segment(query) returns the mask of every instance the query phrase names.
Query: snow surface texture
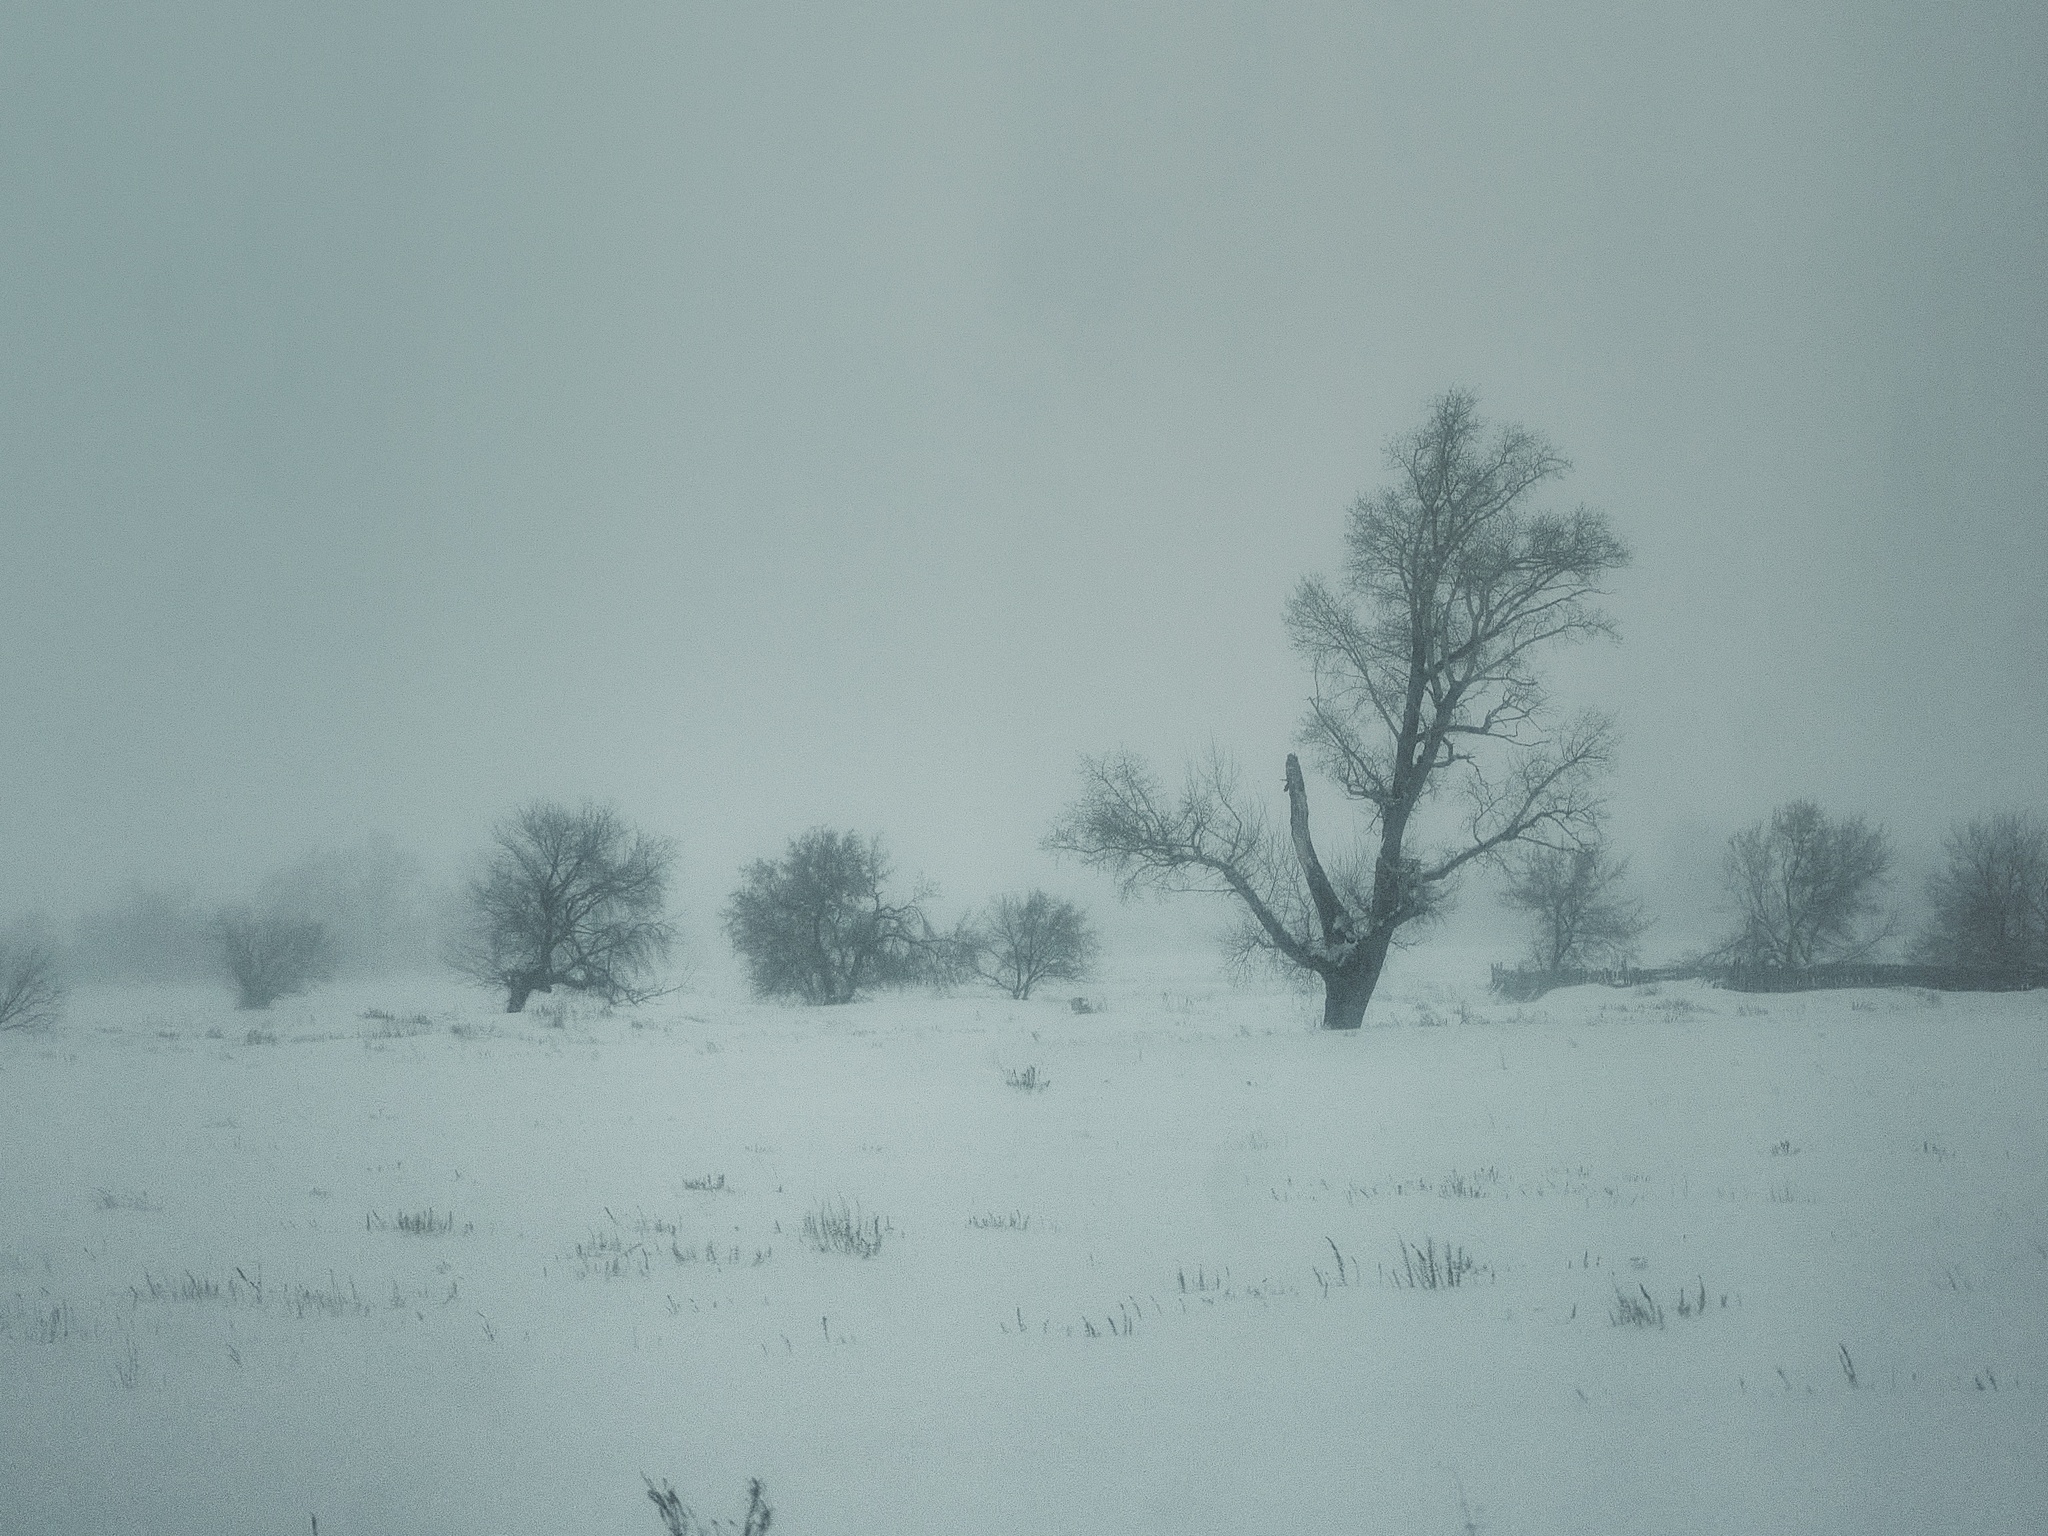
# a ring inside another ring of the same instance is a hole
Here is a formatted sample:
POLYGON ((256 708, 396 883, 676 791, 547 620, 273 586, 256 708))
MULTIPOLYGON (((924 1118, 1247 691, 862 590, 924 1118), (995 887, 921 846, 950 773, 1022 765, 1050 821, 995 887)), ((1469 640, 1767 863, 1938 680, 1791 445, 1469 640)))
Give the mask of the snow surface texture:
POLYGON ((8 1532, 403 1533, 661 1533, 641 1475, 671 1480, 701 1516, 735 1520, 760 1476, 781 1536, 1005 1532, 2016 1532, 2048 1528, 2048 997, 1852 992, 1754 999, 1693 986, 1573 990, 1515 1008, 1426 950, 1407 957, 1358 1036, 1315 1033, 1315 1004, 1285 990, 1231 987, 1204 961, 1131 968, 1086 990, 1100 1012, 965 992, 802 1011, 700 992, 613 1014, 584 1003, 510 1019, 440 981, 338 987, 252 1015, 210 991, 82 991, 58 1030, 0 1042, 0 1528, 8 1532))

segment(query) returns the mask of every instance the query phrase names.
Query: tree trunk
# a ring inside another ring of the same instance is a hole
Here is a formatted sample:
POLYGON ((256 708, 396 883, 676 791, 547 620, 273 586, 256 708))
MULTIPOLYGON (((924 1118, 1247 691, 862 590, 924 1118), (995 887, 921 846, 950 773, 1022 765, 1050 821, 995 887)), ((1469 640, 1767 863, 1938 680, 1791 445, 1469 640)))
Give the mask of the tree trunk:
POLYGON ((1361 941, 1341 970, 1323 973, 1326 991, 1323 1028, 1329 1030, 1355 1030, 1361 1028, 1364 1015, 1382 973, 1391 938, 1390 934, 1361 941))
POLYGON ((1377 977, 1356 978, 1338 974, 1325 975, 1325 1007, 1322 1027, 1327 1030, 1357 1030, 1361 1026, 1377 977))
POLYGON ((552 982, 549 977, 528 972, 507 979, 508 997, 505 1011, 509 1014, 522 1013, 530 995, 535 991, 547 993, 552 992, 552 982))

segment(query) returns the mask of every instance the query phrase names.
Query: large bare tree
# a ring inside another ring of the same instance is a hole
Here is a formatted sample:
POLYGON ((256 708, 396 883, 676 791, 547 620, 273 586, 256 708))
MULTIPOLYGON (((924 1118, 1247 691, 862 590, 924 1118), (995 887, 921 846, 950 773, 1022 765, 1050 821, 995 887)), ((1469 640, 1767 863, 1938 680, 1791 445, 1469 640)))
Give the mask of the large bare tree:
POLYGON ((1611 724, 1597 713, 1554 720, 1536 664, 1554 646, 1613 630, 1595 599, 1629 554, 1602 513, 1536 510, 1532 501, 1570 466, 1542 437, 1515 426, 1488 427, 1471 392, 1454 390, 1433 401, 1423 425, 1389 444, 1390 485, 1350 509, 1345 569, 1339 581, 1304 580, 1285 610, 1290 640, 1311 668, 1312 691, 1301 739, 1315 760, 1368 815, 1367 852, 1326 869, 1312 840, 1306 779, 1296 756, 1286 758, 1287 838, 1281 843, 1227 761, 1213 757, 1171 798, 1141 760, 1117 753, 1083 763, 1084 794, 1049 834, 1047 846, 1114 873, 1125 887, 1231 892, 1248 913, 1247 941, 1322 978, 1325 1028, 1359 1028, 1398 931, 1435 908, 1460 870, 1521 844, 1575 850, 1594 841, 1600 807, 1596 781, 1611 759, 1611 724), (1440 837, 1425 837, 1417 818, 1426 801, 1449 789, 1460 799, 1440 837))
POLYGON ((469 885, 470 925, 448 954, 452 966, 482 983, 506 989, 506 1012, 521 1013, 530 994, 559 988, 594 993, 610 1002, 642 1001, 660 992, 649 979, 671 948, 675 930, 665 914, 667 885, 674 858, 673 842, 632 829, 611 807, 587 803, 577 809, 542 800, 523 807, 493 830, 495 847, 484 872, 469 885))

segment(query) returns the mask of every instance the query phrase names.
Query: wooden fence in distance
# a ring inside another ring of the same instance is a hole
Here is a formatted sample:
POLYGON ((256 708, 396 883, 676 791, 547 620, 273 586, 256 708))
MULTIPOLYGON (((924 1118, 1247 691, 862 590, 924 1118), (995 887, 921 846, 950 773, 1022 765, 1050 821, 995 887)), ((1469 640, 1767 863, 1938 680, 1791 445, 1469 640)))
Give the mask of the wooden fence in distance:
POLYGON ((1999 992, 2048 987, 2048 971, 2036 969, 2002 970, 1876 962, 1853 962, 1794 969, 1702 964, 1649 968, 1569 969, 1553 972, 1493 964, 1491 982, 1493 992, 1512 1001, 1530 1001, 1555 988, 1579 985, 1634 986, 1654 982, 1700 979, 1729 990, 1751 993, 1774 993, 1847 988, 1917 987, 1931 990, 1999 992))

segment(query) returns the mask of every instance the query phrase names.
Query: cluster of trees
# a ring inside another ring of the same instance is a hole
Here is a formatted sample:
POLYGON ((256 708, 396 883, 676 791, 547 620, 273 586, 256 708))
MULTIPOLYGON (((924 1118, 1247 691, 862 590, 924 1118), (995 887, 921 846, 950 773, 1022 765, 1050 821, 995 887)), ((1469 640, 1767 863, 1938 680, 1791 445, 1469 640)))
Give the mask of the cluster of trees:
MULTIPOLYGON (((42 987, 23 984, 20 997, 63 996, 58 976, 75 981, 140 983, 230 981, 242 1006, 259 1008, 337 975, 378 974, 427 962, 435 955, 441 918, 435 897, 416 861, 385 840, 372 837, 348 848, 309 854, 257 880, 240 902, 207 904, 189 887, 135 883, 86 911, 61 932, 45 919, 26 919, 0 938, 0 988, 16 974, 49 978, 42 987)), ((46 1001, 33 1010, 40 1020, 51 1017, 57 1004, 46 1001)), ((11 1017, 27 1016, 26 1004, 11 1017)))
MULTIPOLYGON (((1302 757, 1287 752, 1281 775, 1286 824, 1277 826, 1231 761, 1214 752, 1171 791, 1140 757, 1121 751, 1083 760, 1081 793, 1044 839, 1046 849, 1115 876, 1123 891, 1218 892, 1238 904, 1237 950, 1320 980, 1326 1028, 1359 1028, 1392 948, 1440 913, 1462 875, 1479 866, 1506 870, 1505 901, 1532 919, 1531 961, 1550 972, 1630 959, 1650 920, 1626 889, 1627 865, 1603 843, 1603 783, 1615 746, 1609 718, 1554 707, 1539 664, 1557 648, 1615 633, 1599 599, 1630 553, 1601 512, 1537 505, 1570 466, 1541 435, 1483 421, 1472 393, 1455 389, 1432 401, 1422 425, 1388 445, 1389 484, 1350 508, 1342 573, 1302 581, 1285 607, 1286 629, 1311 678, 1297 743, 1359 813, 1354 840, 1317 849, 1302 757)), ((1040 891, 1001 898, 942 932, 928 917, 929 887, 896 891, 880 840, 821 827, 746 868, 721 917, 757 994, 831 1006, 879 987, 979 979, 1024 999, 1040 983, 1084 975, 1100 947, 1085 913, 1040 891)), ((535 802, 500 824, 447 959, 520 1010, 532 994, 566 988, 622 1002, 652 996, 676 934, 666 908, 674 845, 631 828, 608 808, 535 802)), ((1898 932, 1881 899, 1893 857, 1884 830, 1798 800, 1730 839, 1724 877, 1738 925, 1718 954, 1729 964, 1794 968, 1866 954, 1898 932)), ((1914 952, 1942 963, 2011 970, 2048 965, 2048 833, 2037 819, 2012 813, 1955 828, 1928 896, 1935 915, 1914 952)), ((259 1007, 328 973, 338 951, 326 916, 273 894, 264 908, 218 914, 209 932, 246 1005, 259 1007)))
POLYGON ((793 839, 781 860, 758 861, 746 870, 724 913, 725 928, 758 994, 817 1004, 847 1003, 864 987, 980 980, 1024 1001, 1044 981, 1079 979, 1089 973, 1101 948, 1094 927, 1079 906, 1041 891, 999 897, 978 914, 965 915, 947 932, 936 931, 924 908, 934 893, 922 883, 898 901, 884 892, 891 869, 879 839, 819 828, 793 839))
MULTIPOLYGON (((1741 969, 1796 970, 1863 959, 1902 935, 1902 918, 1887 899, 1895 856, 1887 832, 1858 815, 1832 817, 1815 802, 1802 798, 1732 835, 1723 856, 1723 888, 1735 925, 1703 961, 1741 969)), ((1905 947, 1913 961, 2000 980, 2048 975, 2048 823, 2023 812, 2006 812, 1957 823, 1946 835, 1940 863, 1926 884, 1927 920, 1905 947)), ((1650 922, 1639 902, 1623 894, 1628 864, 1598 845, 1568 853, 1534 849, 1515 863, 1501 899, 1530 918, 1529 963, 1537 971, 1553 974, 1628 964, 1650 922)))
MULTIPOLYGON (((1172 793, 1140 758, 1117 752, 1083 762, 1083 793, 1047 838, 1047 847, 1114 874, 1126 891, 1206 891, 1233 897, 1243 917, 1238 948, 1321 979, 1325 1028, 1358 1028, 1393 946, 1441 911, 1461 873, 1478 864, 1505 869, 1504 901, 1531 919, 1530 962, 1548 973, 1629 962, 1651 920, 1626 889, 1628 865, 1603 842, 1601 783, 1614 751, 1607 717, 1554 710, 1537 664, 1557 647, 1615 632, 1597 598, 1630 554, 1599 512, 1538 509, 1534 500, 1569 469, 1562 455, 1536 433, 1483 423, 1472 394, 1453 390, 1434 401, 1422 426, 1389 445, 1390 484, 1350 509, 1342 576, 1302 581, 1285 610, 1289 636, 1311 675, 1299 745, 1363 814, 1359 844, 1326 861, 1315 845, 1301 758, 1285 757, 1286 829, 1273 825, 1233 764, 1214 752, 1172 793)), ((1868 954, 1899 931, 1882 899, 1893 856, 1883 830, 1798 800, 1731 838, 1724 877, 1737 927, 1714 957, 1727 964, 1795 969, 1868 954)), ((1928 894, 1935 917, 1913 948, 1921 960, 2004 972, 2048 966, 2048 838, 2038 820, 2013 813, 1955 828, 1928 894)))
POLYGON ((80 981, 148 983, 229 980, 242 1007, 260 1008, 336 975, 376 974, 424 961, 434 955, 439 918, 434 896, 416 862, 386 841, 372 838, 345 849, 310 854, 256 881, 244 901, 210 906, 187 887, 135 884, 82 914, 62 932, 45 920, 28 918, 0 938, 0 1028, 55 1017, 65 992, 59 977, 80 981))
MULTIPOLYGON (((899 894, 890 890, 893 870, 880 838, 819 827, 793 838, 780 858, 759 860, 746 868, 723 913, 724 927, 757 995, 816 1005, 844 1004, 873 989, 981 979, 1023 1000, 1042 982, 1085 975, 1100 949, 1094 929, 1077 906, 1039 891, 1003 898, 941 932, 926 912, 935 892, 922 882, 899 894)), ((448 957, 467 976, 505 991, 507 1012, 520 1012, 531 994, 563 988, 617 1002, 644 1001, 660 992, 660 968, 676 938, 665 904, 675 853, 673 843, 631 829, 610 807, 536 802, 499 824, 487 869, 468 887, 469 922, 448 957)))
MULTIPOLYGON (((621 1004, 659 996, 678 932, 668 904, 677 850, 673 841, 637 830, 606 804, 571 806, 543 800, 520 807, 493 828, 490 851, 451 915, 437 914, 412 865, 382 846, 310 857, 260 883, 251 902, 206 911, 189 892, 140 887, 81 919, 69 953, 40 928, 0 937, 0 1029, 28 1028, 54 1020, 65 998, 59 972, 68 968, 94 979, 159 981, 223 977, 233 985, 239 1007, 261 1010, 346 972, 421 957, 423 939, 441 932, 432 954, 460 973, 504 993, 507 1012, 522 1012, 532 994, 568 990, 621 1004)), ((893 870, 879 838, 818 828, 793 839, 782 857, 748 866, 722 915, 757 994, 815 1004, 842 1004, 876 988, 983 981, 1025 999, 1043 982, 1084 976, 1100 951, 1096 931, 1079 907, 1040 891, 1000 898, 941 932, 926 912, 935 892, 921 883, 901 896, 889 893, 893 870)))
MULTIPOLYGON (((1864 958, 1903 933, 1902 919, 1886 900, 1894 857, 1888 833, 1859 816, 1831 817, 1812 800, 1799 800, 1778 808, 1767 818, 1733 835, 1728 846, 1723 875, 1738 927, 1714 957, 1741 967, 1793 970, 1864 958)), ((1905 947, 1912 960, 2000 981, 2048 975, 2048 824, 2028 813, 2006 812, 1957 823, 1947 832, 1940 863, 1926 884, 1927 920, 1905 947)))

